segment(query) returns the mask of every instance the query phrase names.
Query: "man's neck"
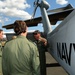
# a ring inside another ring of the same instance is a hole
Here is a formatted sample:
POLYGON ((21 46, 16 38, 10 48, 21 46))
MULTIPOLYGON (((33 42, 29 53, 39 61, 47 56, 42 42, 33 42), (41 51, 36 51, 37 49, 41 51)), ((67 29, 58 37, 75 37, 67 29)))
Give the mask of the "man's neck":
POLYGON ((19 34, 26 37, 26 35, 28 34, 24 33, 19 34))

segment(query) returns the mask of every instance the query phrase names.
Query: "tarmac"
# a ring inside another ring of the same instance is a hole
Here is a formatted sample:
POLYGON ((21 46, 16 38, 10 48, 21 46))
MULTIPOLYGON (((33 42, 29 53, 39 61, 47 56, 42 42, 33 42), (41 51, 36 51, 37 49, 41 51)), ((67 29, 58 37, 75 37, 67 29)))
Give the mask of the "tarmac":
POLYGON ((51 53, 46 52, 45 55, 46 53, 46 65, 47 63, 46 71, 46 75, 68 75, 68 74, 58 63, 50 54, 51 53))

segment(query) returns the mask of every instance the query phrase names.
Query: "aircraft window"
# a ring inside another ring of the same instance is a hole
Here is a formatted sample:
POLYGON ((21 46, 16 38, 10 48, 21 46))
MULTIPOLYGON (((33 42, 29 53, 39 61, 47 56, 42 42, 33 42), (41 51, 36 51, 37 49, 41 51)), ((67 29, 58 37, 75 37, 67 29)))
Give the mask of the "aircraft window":
POLYGON ((53 30, 63 21, 59 21, 55 24, 57 25, 52 25, 51 28, 52 26, 52 30, 53 30))

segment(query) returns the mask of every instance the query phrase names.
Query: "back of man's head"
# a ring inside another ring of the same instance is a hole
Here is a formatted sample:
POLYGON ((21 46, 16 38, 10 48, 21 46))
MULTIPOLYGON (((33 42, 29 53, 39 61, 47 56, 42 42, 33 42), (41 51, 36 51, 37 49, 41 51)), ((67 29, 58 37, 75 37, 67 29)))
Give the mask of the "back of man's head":
POLYGON ((22 34, 20 33, 25 33, 26 31, 26 29, 27 27, 25 22, 21 20, 16 20, 14 23, 14 30, 17 35, 22 34))

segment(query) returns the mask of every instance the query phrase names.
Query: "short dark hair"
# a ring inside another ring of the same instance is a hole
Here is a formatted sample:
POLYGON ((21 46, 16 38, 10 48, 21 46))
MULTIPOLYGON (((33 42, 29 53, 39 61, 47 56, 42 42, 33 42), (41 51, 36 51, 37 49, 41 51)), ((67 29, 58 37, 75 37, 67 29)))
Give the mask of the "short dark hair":
POLYGON ((39 33, 40 35, 40 31, 39 30, 35 30, 33 33, 33 35, 37 35, 39 33))
POLYGON ((14 23, 14 30, 17 35, 21 34, 22 33, 26 32, 26 27, 27 27, 25 22, 21 20, 16 20, 14 23))
POLYGON ((0 29, 0 33, 4 30, 0 29))

